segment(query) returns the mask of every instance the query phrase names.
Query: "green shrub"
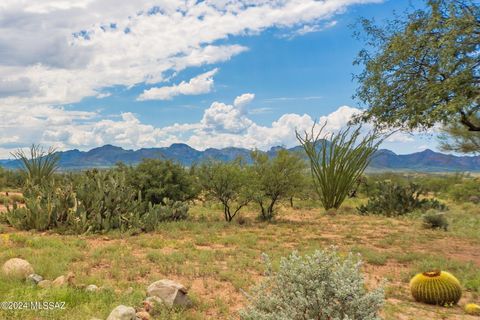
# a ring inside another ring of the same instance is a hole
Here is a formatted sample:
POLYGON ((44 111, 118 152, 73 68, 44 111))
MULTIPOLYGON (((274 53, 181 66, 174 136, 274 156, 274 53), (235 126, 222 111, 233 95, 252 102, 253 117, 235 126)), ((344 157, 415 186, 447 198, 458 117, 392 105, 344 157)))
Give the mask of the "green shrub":
POLYGON ((198 195, 199 189, 194 177, 181 165, 169 160, 153 159, 145 159, 135 167, 120 167, 126 172, 129 184, 136 190, 141 192, 143 199, 146 203, 150 202, 154 204, 158 204, 162 203, 163 199, 170 199, 176 201, 187 201, 193 199, 198 195))
POLYGON ((445 216, 445 213, 441 212, 437 212, 433 210, 429 210, 428 212, 423 215, 423 224, 425 228, 434 229, 444 229, 446 232, 448 229, 448 222, 445 216))
POLYGON ((417 184, 411 183, 407 186, 401 186, 389 181, 382 181, 384 182, 379 182, 375 193, 370 196, 366 205, 361 205, 356 209, 362 214, 378 214, 388 216, 399 216, 418 210, 425 211, 431 209, 445 210, 446 206, 435 199, 422 198, 424 192, 417 184))
POLYGON ((245 320, 303 320, 318 319, 322 320, 335 319, 353 319, 372 320, 380 319, 378 312, 384 302, 383 288, 368 292, 365 288, 364 279, 360 271, 361 264, 352 253, 343 259, 333 248, 326 250, 319 250, 312 254, 301 257, 294 253, 287 258, 282 258, 278 272, 274 273, 266 256, 267 278, 253 290, 252 296, 249 296, 250 305, 240 311, 240 319, 245 320))
POLYGON ((464 202, 469 201, 474 203, 479 200, 480 194, 480 179, 477 178, 471 179, 465 179, 459 183, 452 185, 450 189, 449 194, 452 199, 457 202, 464 202))

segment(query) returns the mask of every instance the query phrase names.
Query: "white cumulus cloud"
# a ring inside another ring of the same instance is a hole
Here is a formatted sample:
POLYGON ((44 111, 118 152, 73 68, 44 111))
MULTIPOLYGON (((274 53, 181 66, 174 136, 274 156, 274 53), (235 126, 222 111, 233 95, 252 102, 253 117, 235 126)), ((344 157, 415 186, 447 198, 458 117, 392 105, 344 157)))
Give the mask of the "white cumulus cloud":
POLYGON ((144 91, 136 100, 170 100, 174 97, 180 95, 197 95, 205 93, 209 93, 214 87, 214 81, 213 77, 218 71, 217 67, 215 69, 199 75, 191 79, 187 82, 183 81, 176 85, 171 86, 155 87, 149 89, 144 91))
POLYGON ((105 88, 116 86, 131 87, 142 83, 151 84, 164 82, 167 72, 181 71, 189 67, 224 62, 249 48, 233 43, 233 36, 249 36, 273 27, 286 28, 316 24, 321 21, 329 21, 337 14, 342 13, 349 5, 377 2, 382 0, 243 0, 233 1, 141 0, 75 0, 1 0, 0 5, 0 98, 0 106, 19 106, 54 105, 75 103, 89 96, 96 96, 105 88))

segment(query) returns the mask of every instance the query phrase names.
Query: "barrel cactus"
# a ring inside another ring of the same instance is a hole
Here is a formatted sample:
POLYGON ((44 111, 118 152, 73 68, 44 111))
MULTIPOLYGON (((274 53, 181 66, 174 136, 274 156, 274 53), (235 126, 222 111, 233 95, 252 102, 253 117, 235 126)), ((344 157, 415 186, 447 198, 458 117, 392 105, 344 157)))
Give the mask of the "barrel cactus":
POLYGON ((441 305, 443 306, 457 304, 461 297, 462 291, 460 283, 452 274, 444 271, 430 271, 415 275, 411 280, 410 283, 411 292, 416 301, 436 305, 441 305))
POLYGON ((467 314, 474 315, 480 315, 480 305, 474 304, 475 303, 470 303, 465 306, 465 311, 467 314))

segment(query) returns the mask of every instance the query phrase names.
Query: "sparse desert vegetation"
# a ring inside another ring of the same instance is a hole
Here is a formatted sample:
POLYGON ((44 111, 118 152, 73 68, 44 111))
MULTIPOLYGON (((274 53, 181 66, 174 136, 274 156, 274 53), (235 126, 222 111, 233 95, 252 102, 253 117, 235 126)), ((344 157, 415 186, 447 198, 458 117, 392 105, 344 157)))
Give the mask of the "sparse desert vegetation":
POLYGON ((80 4, 58 1, 0 4, 0 27, 9 35, 0 39, 0 104, 5 120, 1 128, 0 153, 10 152, 15 159, 0 160, 0 235, 0 319, 139 320, 387 320, 478 319, 480 309, 480 176, 455 169, 479 171, 480 158, 457 156, 480 153, 480 7, 477 0, 427 0, 381 22, 356 16, 353 33, 363 43, 350 70, 341 59, 356 47, 329 29, 342 27, 335 17, 354 5, 398 5, 398 1, 352 0, 289 0, 283 1, 174 1, 160 2, 84 1, 80 4), (398 152, 428 148, 417 139, 424 132, 439 140, 439 149, 456 154, 439 155, 430 149, 404 156, 379 147, 396 143, 398 152), (247 91, 228 104, 213 100, 196 122, 200 107, 214 95, 229 98, 238 87, 258 90, 258 105, 247 111, 256 91, 247 91), (344 94, 352 89, 337 81, 353 70, 358 108, 345 106, 344 94), (306 113, 332 103, 342 101, 342 107, 316 120, 306 113), (243 52, 246 58, 232 68, 218 67, 243 52), (113 141, 123 146, 106 145, 86 152, 68 147, 83 148, 113 141), (33 140, 60 147, 62 151, 33 144, 27 152, 25 146, 33 140), (418 169, 418 172, 379 172, 375 168, 418 169), (327 34, 319 44, 311 42, 323 30, 327 34), (178 96, 198 96, 212 94, 198 100, 178 96), (330 54, 317 57, 319 47, 330 54), (113 105, 126 111, 111 113, 113 105), (305 114, 284 113, 294 108, 305 114), (317 92, 319 82, 325 87, 317 92))
MULTIPOLYGON (((385 297, 378 314, 359 310, 355 314, 370 314, 385 319, 474 319, 474 315, 467 315, 463 308, 468 302, 478 302, 480 295, 480 210, 473 197, 470 202, 457 197, 458 190, 469 190, 476 177, 464 174, 374 173, 364 174, 339 209, 325 209, 322 202, 313 190, 307 167, 297 165, 297 155, 284 156, 282 161, 275 158, 262 160, 262 166, 279 162, 297 174, 284 176, 294 179, 297 189, 262 189, 283 191, 282 195, 273 205, 271 219, 264 219, 264 211, 258 201, 262 195, 270 202, 272 194, 257 193, 248 186, 258 187, 254 177, 264 173, 272 177, 275 169, 254 171, 256 164, 246 164, 239 161, 227 165, 212 162, 188 169, 165 161, 147 161, 141 166, 132 167, 120 166, 107 170, 97 170, 74 173, 56 173, 38 180, 42 184, 30 185, 28 175, 24 175, 24 203, 9 199, 2 208, 0 263, 12 258, 25 258, 43 279, 53 280, 63 276, 60 285, 40 286, 21 278, 0 275, 1 297, 3 301, 65 301, 66 309, 36 311, 0 310, 0 317, 8 319, 73 319, 106 318, 117 305, 131 306, 141 312, 147 286, 160 279, 171 279, 185 286, 192 304, 186 308, 164 306, 151 316, 156 319, 252 319, 263 314, 264 318, 287 317, 290 313, 265 315, 265 303, 282 303, 282 296, 278 291, 282 281, 298 281, 303 277, 291 277, 286 269, 273 284, 277 295, 271 302, 252 305, 256 286, 267 279, 262 254, 269 255, 273 274, 279 270, 282 257, 288 257, 295 251, 299 258, 335 246, 342 261, 349 252, 363 260, 358 277, 364 280, 367 293, 383 288, 385 297), (408 283, 413 275, 430 270, 443 270, 454 274, 461 283, 462 297, 458 305, 434 306, 416 302, 411 295, 408 283), (163 187, 171 184, 169 198, 165 196, 165 190, 149 182, 156 174, 166 174, 169 178, 161 178, 163 187), (140 187, 158 202, 144 200, 140 187), (369 203, 375 203, 371 210, 362 210, 369 203), (412 181, 418 186, 412 191, 412 181), (386 183, 395 187, 385 188, 386 183), (404 210, 397 210, 404 203, 404 210)), ((283 186, 283 179, 267 179, 275 187, 283 186)), ((305 270, 290 263, 285 263, 295 270, 305 270)))

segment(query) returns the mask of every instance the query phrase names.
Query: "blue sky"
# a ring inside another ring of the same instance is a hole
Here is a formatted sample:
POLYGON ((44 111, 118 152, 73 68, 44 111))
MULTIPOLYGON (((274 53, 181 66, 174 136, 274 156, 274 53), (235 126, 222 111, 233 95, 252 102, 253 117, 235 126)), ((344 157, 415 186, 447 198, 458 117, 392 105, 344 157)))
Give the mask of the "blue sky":
MULTIPOLYGON (((86 149, 109 143, 132 149, 168 145, 174 142, 185 142, 197 148, 235 146, 265 149, 277 145, 295 145, 294 130, 308 128, 313 120, 329 121, 331 130, 338 130, 360 106, 352 97, 357 85, 351 75, 361 70, 351 64, 363 44, 353 38, 351 25, 361 17, 374 17, 378 21, 392 17, 393 11, 402 12, 412 4, 406 0, 349 0, 320 2, 311 0, 271 1, 233 1, 228 5, 222 0, 199 2, 172 0, 127 2, 120 9, 116 1, 106 1, 101 6, 97 0, 26 2, 8 1, 0 9, 0 17, 8 17, 11 22, 0 23, 0 33, 9 32, 12 36, 0 36, 0 56, 0 75, 4 80, 0 81, 0 108, 9 119, 0 128, 0 156, 5 156, 12 150, 36 142, 64 149, 86 149), (30 23, 14 25, 20 17, 30 23), (153 15, 147 14, 149 8, 156 8, 153 15), (80 32, 88 37, 74 37, 80 32), (46 43, 39 42, 43 35, 46 43)), ((418 152, 426 148, 436 149, 437 141, 429 136, 397 134, 382 146, 398 153, 418 152)))

